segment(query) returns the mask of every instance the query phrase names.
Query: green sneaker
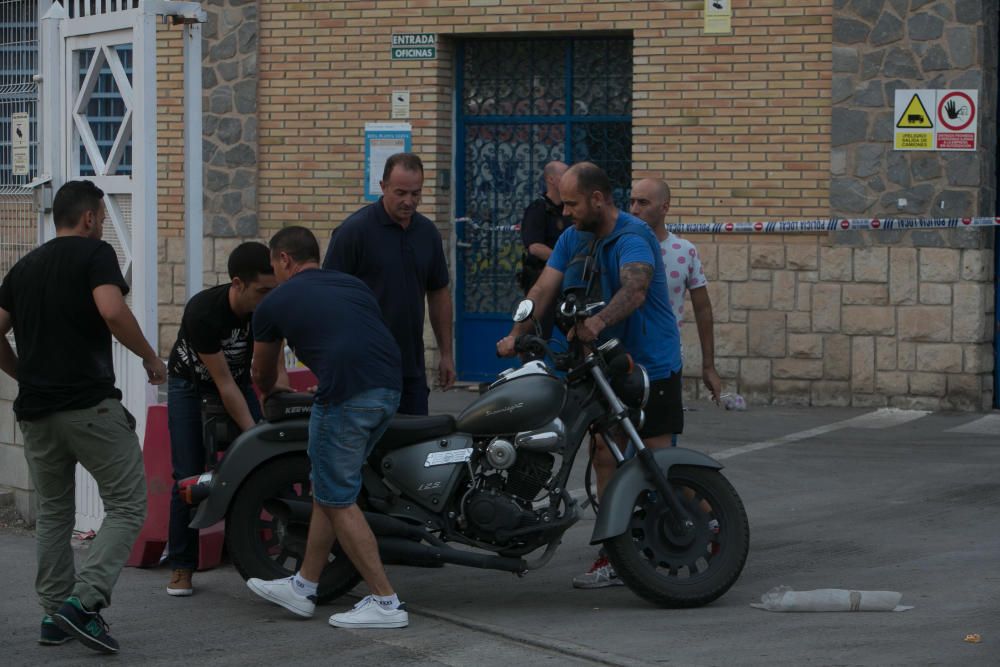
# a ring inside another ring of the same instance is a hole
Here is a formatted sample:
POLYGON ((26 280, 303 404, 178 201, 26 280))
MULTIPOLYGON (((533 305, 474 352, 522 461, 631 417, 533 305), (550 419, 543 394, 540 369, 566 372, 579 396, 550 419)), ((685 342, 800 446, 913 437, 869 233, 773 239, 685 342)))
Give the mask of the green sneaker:
POLYGON ((59 628, 77 638, 87 647, 100 652, 112 654, 119 652, 118 642, 108 634, 108 626, 99 613, 87 611, 77 597, 69 597, 54 615, 55 622, 59 628))
POLYGON ((55 622, 52 616, 47 615, 42 618, 39 642, 40 645, 61 645, 74 638, 73 636, 63 631, 55 622))

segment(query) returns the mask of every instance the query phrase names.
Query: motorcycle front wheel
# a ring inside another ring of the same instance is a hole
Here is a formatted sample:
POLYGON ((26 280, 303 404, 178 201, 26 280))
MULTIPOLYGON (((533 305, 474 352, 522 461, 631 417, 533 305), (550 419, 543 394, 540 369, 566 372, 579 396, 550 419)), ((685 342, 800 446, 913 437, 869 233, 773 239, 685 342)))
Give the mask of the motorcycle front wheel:
MULTIPOLYGON (((294 455, 270 460, 252 473, 241 486, 233 500, 226 521, 226 543, 229 556, 244 580, 253 577, 269 580, 291 576, 301 568, 304 555, 312 506, 309 459, 305 456, 294 455)), ((360 577, 340 546, 335 544, 320 579, 316 602, 324 603, 344 595, 360 582, 360 577)))
POLYGON ((749 549, 749 523, 742 501, 728 480, 718 470, 687 466, 672 466, 667 477, 694 521, 694 526, 686 529, 677 525, 667 507, 667 502, 654 491, 644 490, 635 499, 628 529, 622 534, 603 542, 608 558, 622 580, 637 595, 657 605, 670 608, 690 608, 708 604, 722 595, 735 583, 743 568, 749 549))

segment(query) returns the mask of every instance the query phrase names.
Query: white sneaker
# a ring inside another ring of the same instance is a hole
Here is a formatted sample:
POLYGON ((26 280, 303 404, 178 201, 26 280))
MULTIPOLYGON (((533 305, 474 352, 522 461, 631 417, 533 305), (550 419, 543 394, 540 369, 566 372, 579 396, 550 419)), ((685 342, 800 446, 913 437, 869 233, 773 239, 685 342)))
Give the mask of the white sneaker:
POLYGON ((408 614, 403 605, 395 609, 386 609, 375 600, 373 596, 369 595, 363 599, 350 611, 332 615, 329 620, 329 624, 334 627, 366 629, 375 628, 402 628, 408 626, 408 614))
POLYGON ((303 618, 310 618, 314 615, 315 603, 311 597, 299 594, 295 589, 292 576, 281 579, 269 581, 255 578, 247 580, 247 587, 259 596, 282 607, 303 618))
POLYGON ((606 556, 600 555, 587 572, 580 575, 575 576, 572 581, 574 587, 580 589, 592 589, 625 585, 623 581, 620 579, 608 560, 606 556))

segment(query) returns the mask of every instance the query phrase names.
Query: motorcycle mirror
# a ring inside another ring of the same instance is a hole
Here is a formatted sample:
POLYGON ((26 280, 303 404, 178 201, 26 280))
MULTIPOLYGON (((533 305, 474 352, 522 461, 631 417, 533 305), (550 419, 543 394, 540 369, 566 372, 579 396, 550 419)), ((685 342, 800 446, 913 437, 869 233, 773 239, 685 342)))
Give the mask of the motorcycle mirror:
POLYGON ((513 314, 512 318, 514 322, 522 322, 528 319, 532 315, 534 308, 534 304, 532 300, 528 299, 523 299, 517 306, 513 314))

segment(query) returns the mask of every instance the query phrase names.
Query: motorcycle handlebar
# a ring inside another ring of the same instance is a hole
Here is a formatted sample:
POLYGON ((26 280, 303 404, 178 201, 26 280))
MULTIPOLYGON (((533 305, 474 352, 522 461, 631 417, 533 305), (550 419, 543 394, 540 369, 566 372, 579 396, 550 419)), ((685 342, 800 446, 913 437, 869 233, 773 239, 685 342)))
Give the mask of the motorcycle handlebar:
POLYGON ((516 353, 537 355, 540 357, 547 355, 552 356, 551 352, 546 341, 542 338, 538 336, 529 334, 524 334, 516 337, 514 349, 516 353))

